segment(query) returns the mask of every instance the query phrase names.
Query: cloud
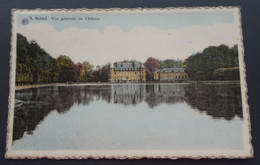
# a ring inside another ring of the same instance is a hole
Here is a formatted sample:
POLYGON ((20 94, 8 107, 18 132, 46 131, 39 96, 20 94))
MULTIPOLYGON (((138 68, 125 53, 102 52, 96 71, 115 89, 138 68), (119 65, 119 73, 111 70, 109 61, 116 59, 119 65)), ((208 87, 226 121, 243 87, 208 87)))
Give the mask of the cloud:
POLYGON ((54 29, 51 25, 44 23, 37 24, 31 24, 19 29, 18 32, 24 35, 30 40, 36 40, 42 48, 43 48, 54 57, 61 55, 67 55, 75 62, 89 61, 92 65, 103 65, 109 62, 134 59, 143 62, 149 57, 155 57, 161 60, 166 59, 184 59, 193 53, 198 52, 211 45, 213 46, 217 46, 221 44, 225 44, 229 46, 236 44, 236 38, 238 34, 234 25, 235 24, 216 24, 212 26, 189 26, 184 28, 163 30, 153 27, 136 27, 127 32, 123 31, 119 26, 111 26, 107 27, 102 31, 90 29, 82 29, 71 27, 65 29, 59 32, 54 29))

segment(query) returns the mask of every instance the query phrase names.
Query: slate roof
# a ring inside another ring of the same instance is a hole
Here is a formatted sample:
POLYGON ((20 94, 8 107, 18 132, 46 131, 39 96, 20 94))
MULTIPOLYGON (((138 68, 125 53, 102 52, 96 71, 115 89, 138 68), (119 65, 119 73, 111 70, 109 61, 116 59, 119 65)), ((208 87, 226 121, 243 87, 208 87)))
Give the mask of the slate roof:
POLYGON ((114 69, 117 70, 138 70, 142 68, 143 67, 141 62, 135 61, 124 61, 120 62, 115 62, 113 65, 114 69))
POLYGON ((159 69, 155 71, 157 72, 184 72, 184 68, 162 68, 164 69, 159 69))

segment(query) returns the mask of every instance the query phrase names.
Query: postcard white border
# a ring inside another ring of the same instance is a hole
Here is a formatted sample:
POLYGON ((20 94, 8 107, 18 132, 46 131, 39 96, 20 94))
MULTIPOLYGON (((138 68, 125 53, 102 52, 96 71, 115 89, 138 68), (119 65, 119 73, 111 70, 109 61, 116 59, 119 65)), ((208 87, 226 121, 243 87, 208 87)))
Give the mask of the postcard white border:
POLYGON ((153 158, 164 158, 173 159, 184 158, 197 159, 206 158, 215 159, 226 158, 230 159, 237 158, 243 159, 245 158, 253 158, 253 148, 251 142, 252 139, 251 134, 251 128, 249 112, 246 77, 246 69, 244 59, 244 52, 240 7, 219 7, 198 7, 160 8, 146 8, 122 9, 118 8, 102 9, 55 9, 45 10, 37 9, 33 10, 21 9, 12 9, 12 27, 10 59, 9 90, 8 109, 7 137, 6 135, 6 152, 5 157, 8 159, 38 159, 42 158, 57 159, 85 159, 89 158, 98 159, 102 158, 111 159, 113 158, 118 159, 130 159, 153 158), (239 37, 238 39, 239 63, 242 99, 243 115, 244 121, 242 126, 244 143, 244 150, 89 150, 85 151, 79 150, 55 150, 48 151, 44 150, 40 151, 22 151, 12 150, 12 140, 14 109, 15 83, 15 71, 16 51, 17 15, 22 14, 27 14, 34 13, 32 14, 57 13, 65 12, 70 13, 80 13, 91 12, 100 13, 123 12, 167 12, 171 11, 180 12, 212 11, 216 12, 231 11, 235 12, 235 22, 239 37))

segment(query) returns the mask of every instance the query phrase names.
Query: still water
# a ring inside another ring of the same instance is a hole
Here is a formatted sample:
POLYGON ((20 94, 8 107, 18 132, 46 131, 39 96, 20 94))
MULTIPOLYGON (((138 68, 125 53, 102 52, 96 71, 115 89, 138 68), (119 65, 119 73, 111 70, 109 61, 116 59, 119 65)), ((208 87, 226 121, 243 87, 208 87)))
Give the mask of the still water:
POLYGON ((94 84, 44 87, 20 90, 16 91, 15 96, 16 100, 14 116, 13 149, 18 150, 97 150, 101 149, 114 150, 151 150, 156 149, 183 150, 187 149, 191 150, 198 149, 243 149, 242 124, 243 120, 240 85, 239 82, 199 82, 197 83, 166 83, 144 84, 94 84))

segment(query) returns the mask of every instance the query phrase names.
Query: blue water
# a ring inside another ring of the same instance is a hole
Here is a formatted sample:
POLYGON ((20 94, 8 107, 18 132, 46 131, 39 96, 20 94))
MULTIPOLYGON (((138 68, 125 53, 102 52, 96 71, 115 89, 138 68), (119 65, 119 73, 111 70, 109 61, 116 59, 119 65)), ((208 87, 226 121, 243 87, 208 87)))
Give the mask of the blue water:
POLYGON ((243 119, 241 103, 240 84, 236 82, 224 82, 222 83, 179 83, 147 84, 100 84, 65 86, 53 86, 22 90, 16 91, 16 100, 24 103, 18 105, 15 109, 13 145, 13 150, 97 150, 101 149, 112 150, 154 150, 167 149, 171 150, 216 149, 243 149, 242 127, 243 119))

